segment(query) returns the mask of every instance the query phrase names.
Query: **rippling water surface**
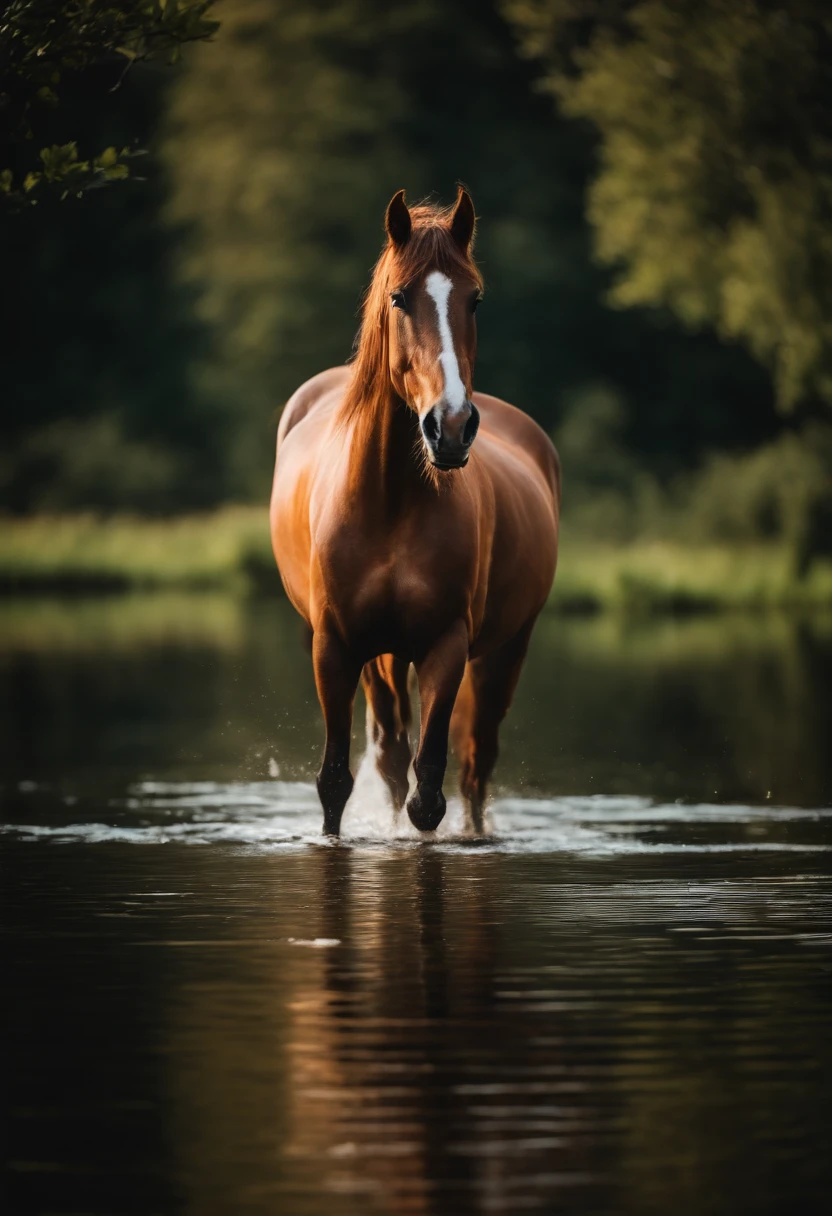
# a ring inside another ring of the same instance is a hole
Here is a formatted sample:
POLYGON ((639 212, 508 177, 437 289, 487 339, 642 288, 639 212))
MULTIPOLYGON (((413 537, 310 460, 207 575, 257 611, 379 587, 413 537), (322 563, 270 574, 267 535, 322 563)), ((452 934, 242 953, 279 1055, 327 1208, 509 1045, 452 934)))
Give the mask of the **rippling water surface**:
POLYGON ((508 730, 486 836, 466 837, 456 801, 436 837, 424 840, 391 811, 369 764, 363 766, 339 844, 323 842, 312 778, 320 740, 308 662, 284 605, 251 607, 205 598, 0 606, 4 889, 9 1211, 24 1213, 321 1213, 826 1213, 832 1180, 832 803, 830 630, 824 621, 542 622, 508 730))

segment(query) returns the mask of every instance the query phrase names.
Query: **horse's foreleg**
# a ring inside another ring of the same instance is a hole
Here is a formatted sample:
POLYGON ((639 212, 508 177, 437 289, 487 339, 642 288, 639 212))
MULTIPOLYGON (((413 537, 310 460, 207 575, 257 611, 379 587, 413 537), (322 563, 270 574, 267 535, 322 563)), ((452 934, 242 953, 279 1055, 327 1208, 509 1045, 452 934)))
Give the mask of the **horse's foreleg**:
POLYGON ((317 786, 324 813, 323 829, 326 834, 339 835, 342 814, 353 788, 353 778, 349 766, 352 718, 355 693, 362 665, 355 661, 347 648, 337 635, 324 631, 316 631, 313 640, 313 664, 317 690, 323 713, 326 735, 322 764, 317 779, 317 786))
POLYGON ((421 703, 421 730, 419 748, 413 765, 418 788, 407 804, 408 814, 414 826, 423 831, 434 830, 444 817, 446 804, 442 789, 447 762, 448 740, 451 715, 468 656, 468 638, 465 623, 459 620, 416 665, 421 703))

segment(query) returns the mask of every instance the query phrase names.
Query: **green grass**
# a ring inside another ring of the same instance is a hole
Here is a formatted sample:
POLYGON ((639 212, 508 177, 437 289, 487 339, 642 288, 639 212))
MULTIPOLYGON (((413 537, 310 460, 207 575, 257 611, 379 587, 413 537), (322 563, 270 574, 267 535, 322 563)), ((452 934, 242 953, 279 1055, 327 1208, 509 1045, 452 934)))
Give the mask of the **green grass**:
POLYGON ((784 546, 687 545, 668 541, 644 541, 615 546, 568 535, 561 545, 558 572, 552 599, 553 606, 568 610, 622 610, 632 613, 675 612, 701 612, 730 609, 811 608, 832 606, 832 562, 816 562, 803 580, 795 575, 790 551, 784 546))
MULTIPOLYGON (((281 589, 271 552, 266 509, 254 507, 227 507, 212 513, 161 520, 122 516, 100 518, 90 514, 1 520, 0 524, 0 589, 7 592, 175 589, 208 589, 277 592, 281 589)), ((553 608, 571 612, 609 610, 633 613, 676 613, 732 609, 832 607, 832 562, 816 562, 805 579, 795 577, 788 550, 775 546, 687 546, 677 542, 644 541, 626 545, 603 543, 567 533, 562 543, 558 573, 552 599, 553 608)))
POLYGON ((262 508, 228 507, 215 512, 165 520, 126 516, 101 518, 93 515, 39 516, 27 519, 4 519, 0 525, 0 587, 6 590, 99 590, 220 587, 244 590, 264 584, 278 589, 279 581, 271 552, 267 512, 262 508))

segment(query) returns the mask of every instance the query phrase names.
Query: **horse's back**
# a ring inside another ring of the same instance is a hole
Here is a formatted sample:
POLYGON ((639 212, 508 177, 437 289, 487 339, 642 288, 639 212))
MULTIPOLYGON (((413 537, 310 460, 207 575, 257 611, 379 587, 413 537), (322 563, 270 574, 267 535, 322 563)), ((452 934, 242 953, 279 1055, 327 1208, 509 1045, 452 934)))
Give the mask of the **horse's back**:
POLYGON ((488 394, 474 393, 473 398, 482 416, 474 454, 489 486, 489 496, 493 496, 487 599, 481 630, 471 652, 476 658, 515 635, 537 615, 549 595, 557 561, 560 502, 560 462, 552 441, 534 420, 517 408, 488 394))
POLYGON ((286 591, 295 608, 310 623, 310 562, 311 544, 309 503, 316 479, 316 468, 324 437, 328 434, 331 420, 341 401, 350 374, 348 367, 336 367, 318 374, 300 386, 285 405, 278 428, 277 450, 270 509, 272 546, 286 591))
POLYGON ((550 438, 528 414, 499 398, 480 392, 473 392, 473 399, 481 414, 481 428, 485 433, 501 441, 533 462, 539 469, 550 489, 557 512, 560 506, 561 488, 561 470, 559 456, 550 438))
POLYGON ((279 450, 289 433, 301 422, 313 413, 319 413, 323 417, 341 399, 350 375, 350 368, 346 365, 328 369, 314 376, 299 387, 288 400, 282 412, 277 434, 277 446, 279 450))

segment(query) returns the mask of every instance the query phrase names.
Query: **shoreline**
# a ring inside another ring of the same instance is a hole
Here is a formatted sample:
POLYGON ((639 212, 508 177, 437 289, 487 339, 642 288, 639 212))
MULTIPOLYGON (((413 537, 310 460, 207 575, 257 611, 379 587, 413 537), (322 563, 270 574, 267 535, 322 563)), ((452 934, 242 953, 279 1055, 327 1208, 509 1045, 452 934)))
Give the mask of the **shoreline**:
MULTIPOLYGON (((46 596, 107 596, 159 591, 232 593, 238 595, 284 595, 270 548, 266 508, 229 505, 209 513, 164 519, 121 515, 105 517, 89 513, 57 516, 5 517, 0 520, 0 598, 5 600, 46 596)), ((551 611, 574 615, 613 611, 637 614, 686 615, 732 611, 801 611, 832 608, 832 560, 816 561, 803 579, 795 575, 785 545, 733 546, 719 543, 693 545, 667 539, 640 539, 621 545, 564 531, 557 574, 549 605, 551 611)))

